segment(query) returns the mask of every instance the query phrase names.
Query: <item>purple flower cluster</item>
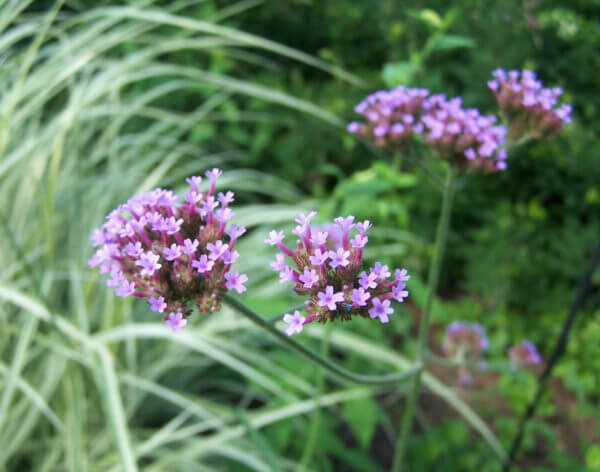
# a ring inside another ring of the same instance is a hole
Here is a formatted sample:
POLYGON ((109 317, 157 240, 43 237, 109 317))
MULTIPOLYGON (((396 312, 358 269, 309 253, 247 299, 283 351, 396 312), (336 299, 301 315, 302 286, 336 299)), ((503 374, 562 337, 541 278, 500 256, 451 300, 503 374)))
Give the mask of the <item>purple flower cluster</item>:
POLYGON ((525 136, 536 138, 558 134, 566 123, 571 122, 572 105, 566 104, 558 105, 558 100, 564 91, 560 87, 544 88, 542 82, 536 79, 535 72, 528 70, 514 70, 507 72, 502 69, 498 69, 493 72, 494 79, 488 82, 488 87, 494 92, 499 107, 509 124, 509 140, 516 140, 525 136))
POLYGON ((177 204, 179 197, 167 190, 160 189, 134 196, 111 212, 102 226, 94 230, 90 238, 95 246, 100 247, 87 263, 92 267, 98 267, 101 274, 110 274, 107 285, 116 288, 116 295, 122 297, 131 296, 147 299, 152 311, 165 314, 163 319, 175 332, 187 324, 186 318, 192 313, 188 303, 194 301, 201 313, 208 313, 219 309, 221 300, 220 294, 227 290, 236 290, 239 294, 247 290, 244 286, 247 276, 230 269, 240 254, 233 248, 237 239, 245 233, 245 228, 227 224, 234 214, 229 205, 234 199, 234 192, 219 193, 215 198, 215 183, 222 171, 214 169, 205 173, 211 184, 208 193, 200 192, 198 186, 202 180, 201 176, 186 179, 191 189, 185 194, 184 202, 177 204))
POLYGON ((489 341, 486 335, 486 329, 478 323, 472 323, 464 321, 458 321, 450 323, 446 328, 446 333, 443 342, 443 348, 446 355, 450 357, 477 358, 480 356, 481 352, 487 350, 489 346, 489 341))
POLYGON ((341 233, 341 242, 333 241, 328 231, 323 230, 328 226, 311 226, 310 222, 316 216, 316 212, 311 212, 307 215, 300 213, 296 219, 298 226, 292 231, 298 238, 296 247, 292 250, 283 244, 284 232, 271 231, 264 243, 279 247, 281 251, 276 256, 276 260, 270 264, 274 271, 279 272, 281 282, 292 282, 294 291, 299 295, 308 295, 307 307, 307 317, 302 317, 298 311, 293 314, 285 314, 284 321, 289 324, 285 332, 289 335, 301 332, 303 325, 316 320, 322 323, 337 319, 348 320, 355 315, 377 319, 386 324, 394 311, 391 305, 392 298, 401 304, 408 295, 405 282, 410 278, 405 269, 395 271, 393 280, 389 280, 392 275, 387 265, 378 262, 368 271, 363 270, 362 252, 368 241, 367 231, 371 226, 369 220, 355 223, 353 216, 335 218, 334 232, 341 233), (293 267, 286 264, 286 256, 293 260, 293 267))
POLYGON ((506 129, 501 125, 495 125, 496 116, 482 116, 477 109, 466 109, 462 107, 462 100, 459 96, 448 100, 445 95, 429 95, 429 90, 400 86, 390 91, 379 91, 366 97, 354 110, 365 118, 365 123, 353 122, 348 125, 348 131, 361 135, 380 147, 390 146, 401 151, 406 149, 414 134, 420 135, 427 145, 438 152, 439 156, 460 169, 469 168, 476 171, 491 172, 505 169, 507 154, 504 148, 506 129))
MULTIPOLYGON (((482 352, 488 349, 489 345, 489 341, 486 335, 486 331, 484 327, 476 323, 472 323, 464 321, 459 321, 452 323, 446 327, 446 334, 443 343, 443 347, 445 354, 449 357, 462 361, 467 360, 476 361, 480 359, 482 352)), ((458 369, 459 377, 459 383, 463 385, 473 383, 473 376, 467 367, 462 366, 458 369)))
POLYGON ((405 146, 414 133, 421 134, 424 130, 424 125, 419 121, 423 111, 423 103, 429 94, 428 89, 412 88, 407 88, 402 85, 388 91, 382 90, 369 95, 355 107, 355 111, 365 119, 365 123, 353 122, 349 124, 347 128, 349 132, 356 133, 373 141, 377 146, 382 147, 393 145, 400 148, 405 146))
POLYGON ((521 366, 532 366, 541 363, 542 358, 534 344, 530 340, 525 340, 520 343, 515 345, 508 350, 508 354, 513 370, 521 366))

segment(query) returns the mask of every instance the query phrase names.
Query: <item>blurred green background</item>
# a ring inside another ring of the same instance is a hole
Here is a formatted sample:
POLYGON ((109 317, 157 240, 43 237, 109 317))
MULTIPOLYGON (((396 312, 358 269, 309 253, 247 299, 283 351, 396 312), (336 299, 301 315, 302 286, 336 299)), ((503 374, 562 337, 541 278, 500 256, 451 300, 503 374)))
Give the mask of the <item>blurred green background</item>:
MULTIPOLYGON (((237 192, 236 223, 248 226, 239 264, 251 279, 244 300, 266 316, 298 304, 267 266, 274 253, 261 243, 269 228, 288 228, 298 210, 317 209, 323 222, 343 213, 373 220, 375 227, 367 256, 411 271, 410 301, 385 328, 367 320, 305 330, 298 339, 358 372, 386 374, 404 366, 414 353, 416 322, 424 294, 423 284, 440 203, 440 192, 418 165, 377 152, 344 131, 356 105, 366 93, 400 84, 426 87, 438 93, 463 96, 466 104, 494 114, 494 101, 485 84, 493 68, 532 68, 547 85, 561 85, 574 108, 574 122, 557 138, 533 143, 511 154, 507 171, 494 175, 472 175, 463 180, 457 196, 448 251, 434 317, 432 349, 438 351, 444 324, 464 318, 487 326, 491 343, 489 359, 501 359, 511 343, 529 337, 547 358, 600 232, 600 108, 599 1, 492 1, 279 0, 62 1, 0 0, 0 183, 1 250, 0 311, 0 471, 204 471, 227 470, 384 471, 390 467, 405 388, 365 388, 328 377, 228 309, 209 316, 194 316, 185 331, 173 336, 142 302, 117 299, 85 262, 92 251, 87 237, 108 211, 134 193, 160 186, 182 192, 185 178, 215 165, 226 169, 220 184, 237 192)), ((454 370, 434 368, 426 383, 408 453, 409 471, 500 471, 500 464, 489 446, 457 411, 472 407, 507 447, 535 387, 535 371, 483 373, 468 388, 457 386, 454 370)), ((599 424, 600 346, 599 291, 595 290, 528 432, 520 461, 524 470, 600 470, 599 424)))

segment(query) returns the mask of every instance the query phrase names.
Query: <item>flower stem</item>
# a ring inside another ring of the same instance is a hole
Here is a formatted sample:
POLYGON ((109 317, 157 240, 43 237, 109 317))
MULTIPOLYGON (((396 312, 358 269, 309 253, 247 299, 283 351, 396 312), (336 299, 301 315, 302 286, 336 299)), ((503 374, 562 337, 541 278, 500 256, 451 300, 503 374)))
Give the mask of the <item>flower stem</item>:
POLYGON ((536 394, 524 412, 519 422, 516 435, 513 440, 508 457, 505 461, 503 469, 504 472, 509 472, 521 446, 526 427, 529 421, 534 415, 537 408, 542 399, 549 378, 555 365, 566 351, 569 336, 578 313, 583 309, 586 299, 593 289, 592 279, 597 269, 600 265, 600 243, 596 248, 589 263, 588 267, 580 283, 575 299, 570 308, 569 313, 564 323, 551 355, 538 382, 536 394))
POLYGON ((285 314, 289 313, 293 313, 294 311, 298 311, 302 312, 306 309, 306 305, 305 304, 301 304, 277 315, 275 315, 267 319, 270 324, 273 324, 282 319, 285 314))
POLYGON ((223 297, 225 302, 241 314, 273 335, 289 347, 323 368, 343 379, 354 382, 369 385, 379 385, 394 384, 411 377, 420 373, 423 367, 422 361, 417 363, 409 370, 401 373, 379 376, 371 376, 359 374, 350 371, 327 359, 288 336, 270 324, 268 319, 263 318, 236 298, 228 294, 224 294, 223 297))
MULTIPOLYGON (((449 165, 447 173, 440 216, 438 222, 434 251, 429 270, 427 295, 421 319, 419 331, 417 360, 418 364, 425 364, 427 355, 427 342, 429 333, 430 315, 432 305, 438 283, 449 227, 452 204, 455 189, 456 173, 452 166, 449 165)), ((421 370, 414 377, 401 424, 400 435, 396 445, 392 472, 399 472, 402 467, 409 437, 412 427, 421 380, 421 370)))

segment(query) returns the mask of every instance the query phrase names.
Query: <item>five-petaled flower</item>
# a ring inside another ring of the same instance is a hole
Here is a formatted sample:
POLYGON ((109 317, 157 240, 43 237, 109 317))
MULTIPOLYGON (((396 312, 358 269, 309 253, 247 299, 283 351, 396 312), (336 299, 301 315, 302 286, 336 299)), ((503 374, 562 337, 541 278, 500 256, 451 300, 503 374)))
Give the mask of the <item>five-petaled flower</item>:
POLYGON ((180 310, 176 312, 170 312, 165 322, 167 326, 171 327, 173 332, 177 332, 183 327, 187 326, 187 318, 186 320, 180 310))
POLYGON ((293 335, 293 334, 302 332, 304 323, 306 319, 305 317, 301 316, 300 312, 297 310, 292 314, 294 315, 288 314, 284 314, 283 321, 289 325, 285 328, 285 333, 289 336, 293 335))

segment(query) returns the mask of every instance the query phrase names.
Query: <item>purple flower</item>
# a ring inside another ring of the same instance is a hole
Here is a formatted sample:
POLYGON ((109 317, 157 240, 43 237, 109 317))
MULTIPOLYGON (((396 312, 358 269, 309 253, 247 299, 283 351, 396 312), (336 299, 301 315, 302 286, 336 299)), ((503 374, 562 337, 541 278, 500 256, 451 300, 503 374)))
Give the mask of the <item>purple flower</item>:
POLYGON ((183 223, 183 219, 176 219, 173 217, 171 217, 165 220, 165 230, 167 234, 172 235, 179 232, 180 228, 183 223))
POLYGON ((221 259, 225 265, 230 265, 236 262, 236 261, 239 257, 239 254, 237 250, 229 251, 230 250, 225 250, 221 258, 221 259))
POLYGON ((179 311, 177 312, 169 312, 168 318, 165 322, 167 326, 171 327, 173 332, 177 332, 183 327, 187 326, 187 319, 184 318, 182 313, 179 311))
POLYGON ((188 238, 187 237, 184 241, 183 247, 181 247, 182 252, 187 255, 191 257, 193 257, 200 243, 196 240, 192 241, 188 238))
POLYGON ((218 205, 218 204, 212 196, 209 196, 202 202, 200 214, 204 217, 207 217, 210 213, 211 215, 213 211, 218 205))
POLYGON ((106 243, 105 242, 104 232, 100 228, 96 228, 93 232, 89 239, 93 242, 93 246, 101 246, 106 243))
POLYGON ((151 251, 146 251, 148 252, 143 253, 136 262, 136 265, 142 267, 141 274, 143 276, 151 276, 158 270, 163 266, 158 262, 160 258, 159 254, 155 254, 151 251))
POLYGON ((295 227, 292 231, 293 234, 303 239, 309 230, 309 225, 307 224, 303 224, 295 227))
POLYGON ((106 285, 109 287, 115 287, 121 285, 125 279, 124 278, 123 273, 120 267, 116 264, 115 264, 111 267, 110 271, 111 279, 106 280, 106 285))
POLYGON ((225 194, 221 192, 220 191, 217 197, 217 198, 223 207, 227 207, 228 205, 234 201, 234 193, 231 191, 227 191, 225 194))
POLYGON ((335 218, 335 222, 340 228, 343 232, 347 232, 348 231, 353 227, 354 227, 354 216, 351 215, 345 218, 341 217, 335 218))
POLYGON ((220 169, 214 168, 212 170, 206 171, 205 175, 211 182, 215 182, 218 177, 222 174, 222 171, 220 169))
POLYGON ((217 240, 214 244, 212 243, 207 243, 206 247, 210 253, 209 258, 215 261, 219 259, 227 249, 227 245, 224 244, 221 240, 217 240))
POLYGON ((136 241, 135 243, 127 243, 124 248, 123 251, 125 255, 136 259, 143 253, 143 249, 142 245, 140 241, 136 241))
POLYGON ((314 285, 318 283, 319 277, 316 270, 306 267, 303 274, 299 276, 299 280, 303 283, 303 287, 309 289, 313 288, 314 285))
POLYGON ((310 240, 313 245, 318 246, 322 246, 326 245, 327 242, 328 232, 326 231, 322 232, 316 232, 314 235, 313 233, 310 240))
POLYGON ((160 296, 158 297, 149 297, 148 302, 152 311, 160 313, 163 313, 166 308, 167 308, 167 304, 165 302, 164 297, 160 296))
MULTIPOLYGON (((374 313, 380 313, 382 322, 392 312, 390 307, 392 299, 403 303, 408 293, 403 282, 410 278, 405 269, 395 271, 396 280, 390 280, 391 276, 390 270, 379 262, 375 266, 369 273, 363 270, 363 248, 369 241, 365 233, 372 226, 368 220, 355 224, 353 216, 335 218, 336 224, 326 223, 319 226, 308 227, 315 214, 312 212, 307 215, 300 214, 296 221, 301 225, 294 231, 302 237, 293 251, 282 245, 283 232, 271 231, 267 244, 278 244, 282 251, 270 265, 274 270, 280 272, 280 282, 292 282, 292 289, 297 295, 308 296, 306 312, 307 317, 303 325, 317 320, 321 323, 337 319, 348 320, 357 315, 368 318, 374 313), (291 267, 286 265, 284 254, 289 256, 291 267), (370 301, 377 300, 372 307, 370 301), (355 229, 354 235, 349 233, 355 229)), ((381 114, 386 117, 387 111, 382 109, 381 114)))
POLYGON ((368 242, 368 238, 366 235, 362 234, 356 234, 354 238, 351 241, 351 243, 352 247, 362 249, 368 242))
POLYGON ((361 234, 365 234, 372 226, 371 222, 368 220, 364 220, 366 221, 356 223, 355 227, 358 229, 361 234))
POLYGON ((406 286, 407 285, 403 283, 399 283, 395 285, 394 285, 392 289, 392 297, 397 301, 400 303, 403 303, 405 298, 409 296, 409 292, 405 290, 406 286))
POLYGON ((200 184, 202 180, 202 177, 198 176, 191 176, 193 177, 186 178, 186 182, 194 189, 197 191, 200 184))
POLYGON ((317 212, 313 211, 312 211, 307 214, 307 215, 301 211, 298 215, 295 220, 299 225, 309 225, 311 220, 316 216, 317 212))
POLYGON ((388 323, 389 319, 388 315, 393 314, 394 310, 390 306, 390 301, 385 299, 382 303, 379 298, 374 298, 372 301, 372 307, 369 311, 369 314, 372 319, 377 318, 383 323, 388 323))
POLYGON ((300 312, 296 310, 293 315, 288 314, 284 314, 283 321, 289 325, 285 328, 285 333, 289 336, 298 333, 302 332, 304 323, 306 319, 305 317, 301 316, 300 312))
MULTIPOLYGON (((570 113, 571 107, 566 104, 558 105, 558 101, 563 92, 561 87, 545 88, 533 71, 526 70, 520 71, 511 71, 507 74, 501 70, 493 73, 496 79, 487 83, 493 91, 498 105, 503 114, 509 118, 509 126, 508 137, 511 142, 519 141, 523 142, 533 138, 556 135, 561 131, 565 124, 571 121, 570 113)), ((507 166, 503 162, 501 166, 507 166)))
POLYGON ((353 289, 351 298, 352 302, 359 306, 366 306, 368 300, 371 296, 372 295, 363 288, 361 287, 357 289, 353 289))
POLYGON ((347 129, 350 133, 357 133, 360 129, 360 123, 356 122, 352 122, 348 124, 347 129))
POLYGON ((264 243, 270 245, 279 245, 282 241, 284 237, 284 233, 285 232, 281 231, 278 232, 274 230, 269 233, 269 238, 264 240, 264 243))
POLYGON ((329 251, 329 259, 330 257, 329 265, 333 268, 342 267, 346 267, 349 263, 350 252, 345 250, 342 248, 338 248, 338 250, 334 252, 335 251, 329 251))
POLYGON ((234 289, 240 294, 246 291, 246 287, 242 284, 248 280, 247 274, 239 274, 237 270, 232 271, 224 275, 225 279, 226 279, 225 286, 228 290, 234 289))
POLYGON ((390 273, 387 265, 383 265, 379 262, 376 262, 374 267, 372 268, 371 268, 370 272, 375 275, 377 279, 385 279, 391 276, 391 273, 390 273))
POLYGON ((426 145, 436 151, 441 158, 449 161, 457 167, 492 172, 500 170, 495 152, 503 147, 504 139, 503 127, 493 125, 495 118, 482 116, 477 109, 463 109, 461 97, 449 99, 443 95, 428 95, 430 91, 399 86, 392 90, 375 92, 367 97, 354 109, 365 118, 365 123, 353 123, 349 130, 357 133, 373 142, 377 147, 388 147, 395 151, 406 151, 415 133, 421 135, 426 145), (487 139, 488 144, 483 147, 484 154, 478 154, 477 151, 487 139), (465 149, 471 149, 467 154, 465 149))
POLYGON ((244 227, 239 227, 235 224, 231 224, 229 228, 226 230, 226 234, 233 240, 237 240, 240 237, 246 232, 246 228, 244 227))
POLYGON ((443 347, 446 354, 451 356, 455 356, 461 354, 469 356, 478 356, 480 352, 485 350, 489 347, 489 342, 486 336, 486 331, 484 327, 476 323, 471 323, 464 321, 457 321, 450 324, 446 327, 446 335, 443 342, 443 347))
POLYGON ((328 251, 323 252, 319 249, 315 249, 313 255, 309 257, 309 259, 310 263, 314 266, 320 266, 324 264, 327 260, 329 257, 330 252, 328 251))
POLYGON ((276 260, 275 262, 271 262, 270 265, 271 266, 273 270, 277 272, 282 271, 287 267, 285 263, 285 256, 284 254, 280 252, 280 253, 276 254, 276 260))
POLYGON ((508 351, 509 358, 513 369, 516 369, 521 366, 530 366, 538 364, 542 362, 542 358, 534 343, 528 340, 523 340, 522 342, 511 347, 508 351))
POLYGON ((234 212, 228 207, 223 207, 225 208, 219 208, 219 209, 215 211, 214 215, 216 220, 222 223, 224 223, 228 221, 234 216, 234 212))
POLYGON ((198 260, 192 260, 191 264, 193 268, 197 269, 198 274, 203 274, 208 272, 212 269, 214 265, 214 261, 210 259, 205 255, 203 253, 198 260))
POLYGON ((296 276, 296 272, 291 268, 289 266, 285 266, 281 273, 280 274, 280 283, 291 282, 295 281, 296 276))
POLYGON ((407 269, 403 268, 404 269, 396 269, 394 273, 394 274, 396 281, 402 282, 406 282, 407 281, 411 278, 408 274, 408 273, 407 269))
POLYGON ((172 244, 170 248, 166 246, 163 250, 163 256, 164 254, 166 260, 169 261, 173 261, 177 259, 181 256, 182 252, 180 246, 177 244, 172 244))
POLYGON ((371 271, 368 275, 367 273, 363 271, 360 275, 360 279, 359 282, 360 286, 366 289, 370 289, 369 288, 373 289, 377 287, 377 283, 374 281, 377 279, 377 275, 371 271))
POLYGON ((336 310, 336 302, 343 302, 344 296, 342 292, 334 293, 334 287, 329 285, 326 288, 324 292, 320 292, 317 294, 318 298, 318 305, 326 307, 331 311, 336 310))
MULTIPOLYGON (((227 207, 214 211, 218 204, 215 200, 214 186, 220 170, 214 169, 208 173, 212 184, 206 194, 197 191, 202 178, 192 177, 187 180, 191 187, 183 203, 178 203, 179 197, 169 190, 157 189, 133 196, 126 202, 109 213, 104 224, 92 233, 92 241, 100 246, 87 263, 92 267, 98 267, 100 273, 112 272, 107 284, 117 287, 116 294, 123 297, 130 296, 146 299, 154 311, 179 314, 182 321, 176 326, 184 326, 186 317, 192 314, 191 303, 195 303, 200 313, 209 313, 220 309, 222 294, 226 289, 223 282, 239 254, 234 248, 236 238, 242 235, 244 230, 233 225, 228 228, 226 222, 234 213, 227 207), (227 245, 218 238, 224 233, 231 236, 227 245), (209 256, 219 256, 223 259, 215 262, 209 256), (200 283, 198 274, 202 274, 200 283)), ((219 200, 225 206, 232 202, 233 195, 230 191, 219 195, 219 200)), ((241 284, 245 276, 238 276, 237 283, 241 284)))
POLYGON ((120 297, 126 297, 134 294, 135 284, 134 282, 130 282, 126 280, 123 280, 122 284, 123 285, 115 290, 115 294, 120 297))

